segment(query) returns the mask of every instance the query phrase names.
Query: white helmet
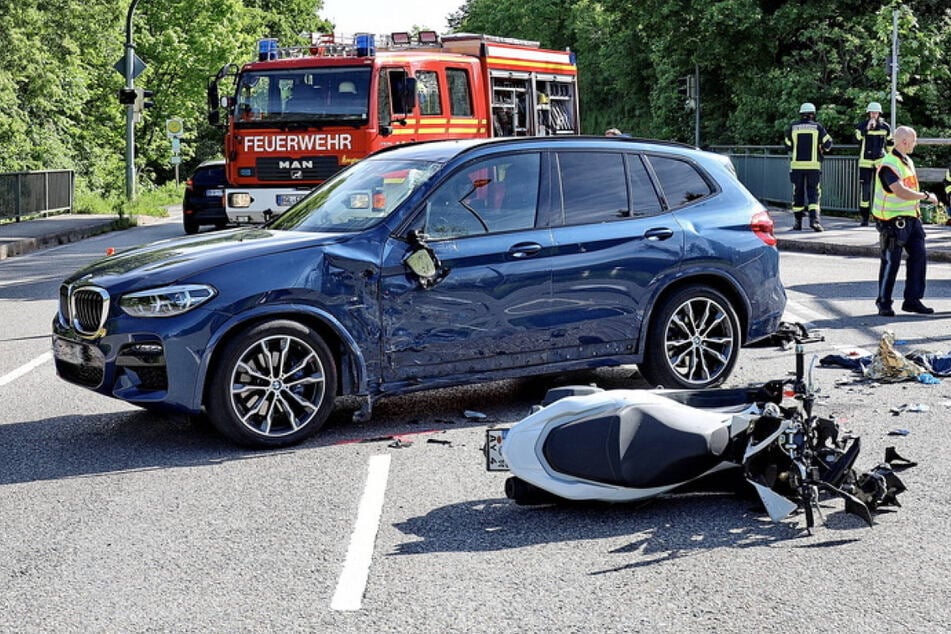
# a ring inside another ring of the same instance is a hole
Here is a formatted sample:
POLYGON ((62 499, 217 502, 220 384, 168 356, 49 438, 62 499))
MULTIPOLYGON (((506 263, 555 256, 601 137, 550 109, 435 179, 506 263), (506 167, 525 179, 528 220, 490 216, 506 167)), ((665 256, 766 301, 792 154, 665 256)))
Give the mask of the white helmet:
POLYGON ((816 112, 816 108, 813 103, 809 102, 805 102, 800 106, 799 113, 802 114, 806 114, 810 113, 815 114, 816 112))
POLYGON ((866 112, 871 113, 882 113, 882 107, 880 103, 876 102, 870 102, 866 108, 866 112))

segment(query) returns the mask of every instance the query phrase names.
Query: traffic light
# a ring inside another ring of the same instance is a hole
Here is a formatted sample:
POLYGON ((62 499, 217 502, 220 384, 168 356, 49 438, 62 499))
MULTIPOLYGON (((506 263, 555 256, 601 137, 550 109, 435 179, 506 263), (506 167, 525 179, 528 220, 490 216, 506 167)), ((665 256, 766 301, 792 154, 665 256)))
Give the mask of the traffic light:
POLYGON ((119 103, 123 105, 131 105, 135 104, 137 98, 137 94, 134 88, 121 88, 118 92, 119 103))
POLYGON ((134 88, 135 93, 134 110, 141 113, 146 109, 154 107, 154 103, 151 98, 155 95, 153 91, 140 88, 134 88))
POLYGON ((696 107, 697 94, 696 85, 696 78, 692 75, 680 77, 679 80, 678 91, 683 99, 685 109, 692 110, 696 107))

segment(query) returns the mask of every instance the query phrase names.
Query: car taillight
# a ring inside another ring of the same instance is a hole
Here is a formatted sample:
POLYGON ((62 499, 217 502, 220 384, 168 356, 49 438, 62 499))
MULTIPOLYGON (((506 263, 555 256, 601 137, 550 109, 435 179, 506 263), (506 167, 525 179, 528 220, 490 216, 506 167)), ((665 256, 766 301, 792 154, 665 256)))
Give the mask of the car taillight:
POLYGON ((766 210, 760 210, 753 215, 750 224, 750 228, 754 234, 766 244, 774 247, 777 243, 774 233, 774 222, 766 210))

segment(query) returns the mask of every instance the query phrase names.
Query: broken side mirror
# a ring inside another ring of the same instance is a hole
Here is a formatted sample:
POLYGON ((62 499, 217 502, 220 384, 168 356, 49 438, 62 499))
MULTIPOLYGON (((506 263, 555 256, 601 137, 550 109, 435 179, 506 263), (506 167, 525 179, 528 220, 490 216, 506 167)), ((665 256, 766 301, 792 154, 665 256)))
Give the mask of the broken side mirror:
POLYGON ((425 244, 425 235, 413 230, 408 235, 410 243, 414 248, 411 252, 403 261, 412 273, 418 277, 421 286, 425 289, 431 288, 444 277, 445 273, 438 258, 432 248, 425 244))

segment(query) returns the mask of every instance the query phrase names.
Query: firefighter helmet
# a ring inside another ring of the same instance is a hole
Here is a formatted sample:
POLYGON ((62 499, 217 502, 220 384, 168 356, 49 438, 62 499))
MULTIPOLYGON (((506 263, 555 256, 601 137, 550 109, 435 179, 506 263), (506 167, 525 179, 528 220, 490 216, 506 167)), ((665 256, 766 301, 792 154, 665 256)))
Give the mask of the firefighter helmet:
POLYGON ((876 102, 870 102, 867 107, 866 110, 867 113, 882 113, 882 107, 880 103, 876 102))
POLYGON ((799 113, 802 114, 816 114, 816 108, 814 104, 810 102, 805 102, 800 106, 799 113))

